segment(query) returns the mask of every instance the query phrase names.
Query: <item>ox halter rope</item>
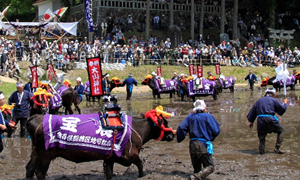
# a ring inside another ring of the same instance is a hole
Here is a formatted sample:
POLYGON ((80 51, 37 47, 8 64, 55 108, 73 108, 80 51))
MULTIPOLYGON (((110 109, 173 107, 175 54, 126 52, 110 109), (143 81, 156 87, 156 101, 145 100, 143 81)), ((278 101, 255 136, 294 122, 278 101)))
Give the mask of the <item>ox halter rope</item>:
POLYGON ((39 103, 38 101, 37 100, 37 96, 33 96, 31 99, 35 104, 35 105, 39 106, 48 107, 48 105, 49 105, 47 96, 44 94, 40 94, 38 95, 39 99, 39 103), (44 99, 45 103, 46 104, 42 103, 40 103, 41 101, 42 102, 42 97, 44 99))
POLYGON ((116 86, 117 88, 119 84, 120 85, 124 83, 120 82, 120 79, 116 77, 113 77, 112 80, 116 86))
POLYGON ((162 108, 162 106, 158 106, 156 109, 148 111, 148 112, 144 114, 145 118, 149 118, 153 121, 154 125, 155 126, 159 127, 161 131, 159 137, 156 139, 154 140, 159 141, 163 139, 165 131, 166 132, 172 132, 173 130, 174 129, 165 127, 164 123, 164 119, 165 117, 167 118, 171 116, 171 114, 169 113, 167 113, 161 110, 162 108), (158 119, 161 119, 162 121, 160 124, 158 121, 158 119))
POLYGON ((44 89, 38 88, 36 92, 34 92, 32 97, 31 98, 36 106, 48 107, 49 104, 48 97, 52 97, 54 96, 50 93, 49 93, 44 89), (45 103, 41 103, 44 98, 45 103), (38 100, 37 98, 38 96, 38 100))

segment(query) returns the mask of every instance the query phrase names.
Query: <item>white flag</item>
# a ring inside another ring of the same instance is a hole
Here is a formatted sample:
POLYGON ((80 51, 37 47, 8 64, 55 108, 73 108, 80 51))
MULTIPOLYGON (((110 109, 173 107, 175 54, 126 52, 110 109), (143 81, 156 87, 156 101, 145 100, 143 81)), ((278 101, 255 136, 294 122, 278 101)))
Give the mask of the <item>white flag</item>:
POLYGON ((48 8, 44 15, 44 21, 47 22, 48 22, 55 17, 55 14, 48 8))
POLYGON ((286 80, 289 76, 289 72, 287 68, 287 64, 284 63, 285 67, 284 69, 283 64, 280 64, 277 68, 276 66, 275 70, 277 74, 276 79, 277 81, 282 80, 286 80))

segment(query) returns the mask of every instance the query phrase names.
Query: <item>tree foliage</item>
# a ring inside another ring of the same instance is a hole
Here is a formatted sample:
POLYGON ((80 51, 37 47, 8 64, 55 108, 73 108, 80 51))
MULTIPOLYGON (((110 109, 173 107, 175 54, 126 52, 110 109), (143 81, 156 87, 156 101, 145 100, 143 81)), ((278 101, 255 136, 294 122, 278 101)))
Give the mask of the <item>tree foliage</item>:
POLYGON ((31 4, 37 0, 2 0, 3 4, 2 2, 0 5, 1 12, 6 6, 8 6, 10 3, 11 5, 6 14, 6 18, 11 21, 16 21, 14 20, 18 19, 21 21, 32 21, 35 16, 36 12, 35 11, 35 7, 31 4))

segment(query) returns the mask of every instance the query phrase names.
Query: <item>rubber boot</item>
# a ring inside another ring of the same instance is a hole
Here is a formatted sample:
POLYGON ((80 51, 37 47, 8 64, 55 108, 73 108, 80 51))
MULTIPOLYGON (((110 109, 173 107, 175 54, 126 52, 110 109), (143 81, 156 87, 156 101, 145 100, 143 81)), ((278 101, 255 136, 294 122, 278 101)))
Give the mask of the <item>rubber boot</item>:
POLYGON ((278 146, 276 146, 274 150, 275 153, 280 154, 284 154, 286 152, 279 149, 281 148, 278 146))
POLYGON ((208 176, 214 171, 214 167, 213 166, 209 166, 205 168, 204 167, 203 171, 198 172, 200 173, 195 173, 193 176, 198 180, 202 180, 206 178, 208 176))

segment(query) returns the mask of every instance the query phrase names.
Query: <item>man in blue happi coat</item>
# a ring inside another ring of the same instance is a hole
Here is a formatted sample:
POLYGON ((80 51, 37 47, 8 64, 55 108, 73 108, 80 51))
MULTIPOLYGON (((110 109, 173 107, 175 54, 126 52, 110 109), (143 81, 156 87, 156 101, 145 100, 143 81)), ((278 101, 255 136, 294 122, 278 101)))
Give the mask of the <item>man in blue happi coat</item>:
POLYGON ((279 123, 279 119, 275 116, 276 113, 280 115, 280 116, 284 114, 287 108, 288 99, 284 99, 284 103, 282 103, 275 98, 274 98, 276 90, 273 88, 271 88, 266 90, 266 92, 265 96, 259 99, 254 105, 250 111, 247 116, 247 118, 249 122, 249 127, 252 128, 254 122, 257 116, 257 129, 259 141, 260 141, 259 146, 259 153, 264 155, 265 151, 265 139, 267 135, 267 133, 277 133, 277 140, 276 145, 274 151, 275 153, 282 154, 285 152, 281 150, 280 150, 283 140, 284 129, 283 128, 279 123))
POLYGON ((194 174, 190 176, 190 179, 200 179, 200 180, 204 179, 214 171, 214 164, 212 155, 213 153, 213 147, 211 142, 219 135, 220 131, 219 124, 212 115, 207 113, 205 101, 201 100, 197 100, 194 104, 194 108, 193 110, 195 113, 188 115, 179 125, 177 129, 174 133, 178 134, 177 135, 177 141, 178 143, 184 140, 187 133, 189 133, 190 141, 189 150, 192 163, 194 170, 194 174), (203 164, 204 169, 200 168, 203 164))
POLYGON ((32 75, 29 75, 29 82, 26 83, 24 87, 24 90, 26 90, 30 92, 30 93, 34 93, 36 90, 36 88, 32 88, 32 75))
POLYGON ((253 87, 256 80, 257 82, 257 78, 256 75, 252 73, 252 70, 249 70, 249 74, 246 76, 245 80, 248 80, 248 82, 250 86, 251 91, 253 91, 253 87))
POLYGON ((81 77, 78 77, 76 80, 77 85, 74 87, 74 90, 76 90, 78 94, 79 101, 79 105, 80 104, 82 100, 82 96, 84 92, 84 86, 82 85, 82 81, 81 77))
POLYGON ((33 95, 29 91, 25 90, 24 89, 24 85, 22 81, 18 81, 16 84, 17 91, 13 92, 9 98, 8 100, 8 104, 11 105, 13 104, 14 105, 13 114, 13 120, 11 120, 15 122, 16 125, 20 120, 21 128, 21 132, 20 136, 23 137, 25 136, 25 129, 28 116, 29 116, 30 100, 33 95))
POLYGON ((131 73, 130 73, 128 78, 127 78, 123 81, 123 85, 127 85, 126 86, 127 95, 126 100, 130 100, 132 93, 133 85, 137 86, 137 81, 133 78, 131 73))

